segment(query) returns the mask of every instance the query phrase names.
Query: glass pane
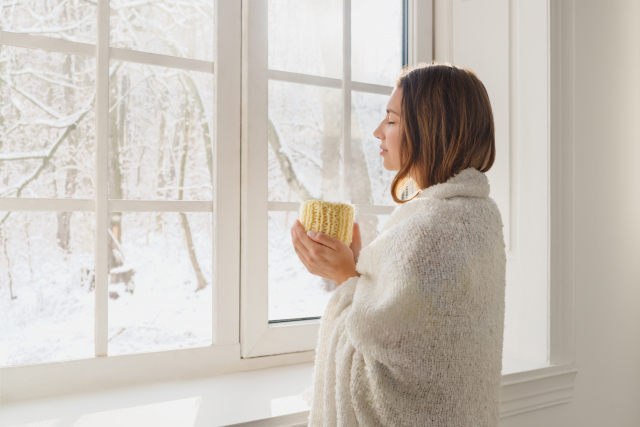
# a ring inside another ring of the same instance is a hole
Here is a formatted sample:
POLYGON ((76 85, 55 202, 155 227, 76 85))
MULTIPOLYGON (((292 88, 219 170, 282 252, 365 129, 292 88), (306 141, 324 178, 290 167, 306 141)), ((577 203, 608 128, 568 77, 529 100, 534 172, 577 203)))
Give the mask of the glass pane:
POLYGON ((268 9, 268 65, 270 69, 314 75, 341 79, 342 75, 342 0, 269 0, 268 9))
POLYGON ((97 1, 70 0, 15 0, 0 3, 0 30, 35 35, 41 35, 54 38, 96 44, 97 1))
POLYGON ((385 109, 390 96, 356 92, 352 92, 352 109, 351 154, 352 162, 350 183, 353 203, 396 206, 390 192, 391 183, 397 172, 386 170, 383 165, 383 158, 380 154, 380 140, 372 135, 374 131, 385 117, 385 109))
POLYGON ((137 1, 125 0, 110 0, 110 6, 111 14, 110 27, 111 46, 121 48, 208 61, 214 61, 214 0, 192 0, 188 1, 174 0, 137 1))
POLYGON ((389 218, 390 214, 367 214, 357 213, 354 219, 358 224, 361 235, 362 247, 366 246, 376 238, 382 230, 385 224, 389 218))
POLYGON ((402 67, 402 0, 352 0, 352 79, 356 81, 391 86, 395 86, 395 80, 402 67))
POLYGON ((268 154, 269 170, 269 200, 301 202, 310 198, 329 201, 340 201, 341 171, 341 155, 340 151, 341 131, 341 90, 273 81, 269 81, 269 133, 268 138, 269 150, 268 154))
POLYGON ((118 61, 111 61, 112 67, 117 68, 116 75, 111 82, 110 93, 109 162, 109 197, 113 199, 146 200, 212 200, 212 183, 213 93, 214 75, 118 61))
POLYGON ((212 213, 142 212, 110 213, 109 267, 109 298, 108 317, 109 355, 116 355, 212 345, 213 306, 212 301, 212 213))
POLYGON ((95 58, 4 46, 0 46, 0 139, 0 197, 79 198, 93 198, 95 129, 94 107, 95 103, 95 58))
MULTIPOLYGON (((279 211, 270 211, 268 221, 268 280, 269 320, 297 319, 301 318, 322 316, 331 295, 336 288, 336 283, 324 278, 310 274, 296 253, 292 243, 289 229, 298 217, 298 211, 285 212, 279 211)), ((379 234, 390 215, 362 214, 357 213, 355 219, 360 228, 363 247, 369 244, 379 234)))
POLYGON ((268 299, 269 303, 268 314, 268 320, 296 319, 306 317, 318 317, 323 315, 327 303, 336 286, 335 282, 310 274, 295 252, 289 229, 298 217, 298 211, 285 212, 273 211, 268 213, 268 299))
POLYGON ((0 212, 0 367, 89 358, 94 356, 94 214, 90 212, 0 212))

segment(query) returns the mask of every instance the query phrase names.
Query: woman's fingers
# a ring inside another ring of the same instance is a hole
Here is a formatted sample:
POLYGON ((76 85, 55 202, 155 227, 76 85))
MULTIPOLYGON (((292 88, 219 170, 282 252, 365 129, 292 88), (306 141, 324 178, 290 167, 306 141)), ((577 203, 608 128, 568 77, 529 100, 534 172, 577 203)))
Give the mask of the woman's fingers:
POLYGON ((304 257, 300 252, 297 247, 294 246, 294 249, 296 253, 301 261, 305 266, 308 270, 308 265, 305 258, 304 257))
POLYGON ((357 242, 359 245, 361 242, 361 232, 360 234, 359 224, 356 222, 354 222, 354 227, 353 236, 354 238, 357 242))
POLYGON ((291 230, 292 238, 292 239, 294 243, 294 249, 299 258, 310 274, 315 274, 310 265, 306 257, 304 256, 299 248, 301 245, 299 242, 299 238, 298 240, 292 226, 291 230))
POLYGON ((293 228, 295 234, 300 244, 299 248, 304 255, 308 257, 309 251, 315 243, 306 233, 301 223, 297 219, 294 223, 293 228))
POLYGON ((361 247, 361 237, 358 223, 354 222, 352 235, 352 239, 350 247, 352 250, 359 250, 361 247))
MULTIPOLYGON (((307 248, 301 241, 296 225, 292 226, 292 240, 295 248, 298 253, 304 257, 305 266, 308 261, 309 257, 309 252, 307 248)), ((303 233, 306 238, 309 236, 303 233)))

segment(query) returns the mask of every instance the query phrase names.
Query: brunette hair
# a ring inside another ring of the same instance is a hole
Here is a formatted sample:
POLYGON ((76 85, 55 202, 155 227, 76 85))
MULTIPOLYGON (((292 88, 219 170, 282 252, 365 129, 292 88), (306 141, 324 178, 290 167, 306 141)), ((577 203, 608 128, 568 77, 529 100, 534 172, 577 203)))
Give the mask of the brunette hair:
POLYGON ((492 109, 487 92, 483 84, 472 70, 446 62, 433 62, 404 67, 396 82, 396 87, 402 89, 402 97, 400 117, 399 148, 402 165, 391 183, 391 195, 396 203, 404 203, 414 198, 419 191, 433 185, 444 182, 466 168, 472 167, 482 172, 488 171, 495 161, 495 135, 492 109), (412 198, 406 201, 397 196, 406 192, 411 180, 418 187, 412 198))

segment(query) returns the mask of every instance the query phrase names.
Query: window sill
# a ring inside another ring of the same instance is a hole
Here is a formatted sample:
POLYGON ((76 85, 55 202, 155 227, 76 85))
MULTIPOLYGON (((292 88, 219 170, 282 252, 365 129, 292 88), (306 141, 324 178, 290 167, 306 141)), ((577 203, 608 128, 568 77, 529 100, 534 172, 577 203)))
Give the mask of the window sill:
POLYGON ((504 368, 515 368, 525 363, 517 361, 509 361, 505 359, 502 378, 500 413, 500 418, 505 418, 511 416, 572 401, 575 379, 579 368, 576 363, 540 366, 526 369, 521 366, 519 370, 506 371, 504 368))
MULTIPOLYGON (((313 362, 192 379, 118 388, 100 392, 83 393, 21 401, 3 405, 0 420, 0 427, 6 427, 27 423, 40 422, 42 426, 71 427, 82 418, 82 425, 155 426, 169 425, 178 426, 290 427, 306 426, 309 408, 301 396, 302 391, 311 386, 313 362)), ((542 366, 520 361, 504 359, 503 368, 500 418, 568 402, 572 399, 577 366, 573 364, 542 366)))
POLYGON ((168 426, 201 427, 226 426, 258 420, 282 421, 278 417, 284 415, 288 417, 306 411, 301 420, 306 422, 309 409, 300 394, 311 385, 313 362, 299 364, 218 375, 194 379, 169 381, 133 386, 113 388, 106 390, 24 400, 3 404, 0 413, 0 427, 7 427, 37 422, 40 427, 71 427, 75 425, 92 426, 104 425, 124 427, 168 426))

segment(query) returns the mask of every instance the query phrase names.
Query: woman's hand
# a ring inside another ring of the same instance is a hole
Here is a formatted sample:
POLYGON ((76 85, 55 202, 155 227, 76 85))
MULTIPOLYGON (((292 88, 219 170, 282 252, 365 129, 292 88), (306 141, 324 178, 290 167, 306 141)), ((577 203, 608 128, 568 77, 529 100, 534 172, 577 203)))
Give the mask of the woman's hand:
POLYGON ((361 236, 358 223, 354 221, 353 228, 352 237, 352 241, 350 245, 350 248, 352 251, 354 259, 354 263, 357 265, 358 260, 361 249, 362 249, 361 236))
POLYGON ((355 268, 354 255, 351 248, 340 240, 321 232, 316 233, 311 230, 307 234, 299 220, 296 220, 291 230, 294 247, 298 256, 310 273, 334 281, 339 286, 350 277, 359 276, 355 268))

